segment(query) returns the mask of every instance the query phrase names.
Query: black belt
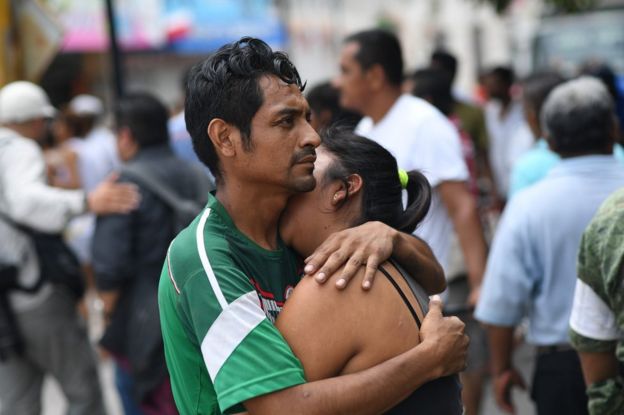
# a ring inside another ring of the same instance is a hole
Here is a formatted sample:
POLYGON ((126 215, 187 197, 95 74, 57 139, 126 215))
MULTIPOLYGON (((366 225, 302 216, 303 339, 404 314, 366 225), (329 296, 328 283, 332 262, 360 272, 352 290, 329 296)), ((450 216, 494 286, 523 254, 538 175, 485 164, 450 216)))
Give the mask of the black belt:
POLYGON ((537 355, 540 355, 556 353, 562 352, 573 351, 575 350, 571 345, 567 344, 558 344, 556 345, 542 346, 538 346, 536 350, 537 350, 537 355))

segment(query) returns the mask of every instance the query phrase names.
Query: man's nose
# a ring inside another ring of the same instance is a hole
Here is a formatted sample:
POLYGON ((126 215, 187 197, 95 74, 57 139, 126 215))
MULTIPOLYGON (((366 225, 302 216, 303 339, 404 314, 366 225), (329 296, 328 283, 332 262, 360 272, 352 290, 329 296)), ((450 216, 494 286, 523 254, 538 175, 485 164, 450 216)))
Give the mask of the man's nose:
POLYGON ((336 75, 331 79, 331 83, 332 87, 337 88, 335 89, 340 89, 341 83, 341 75, 336 75))
POLYGON ((307 146, 311 146, 315 148, 321 144, 321 139, 319 135, 315 129, 307 122, 306 129, 301 142, 301 146, 303 147, 307 146))

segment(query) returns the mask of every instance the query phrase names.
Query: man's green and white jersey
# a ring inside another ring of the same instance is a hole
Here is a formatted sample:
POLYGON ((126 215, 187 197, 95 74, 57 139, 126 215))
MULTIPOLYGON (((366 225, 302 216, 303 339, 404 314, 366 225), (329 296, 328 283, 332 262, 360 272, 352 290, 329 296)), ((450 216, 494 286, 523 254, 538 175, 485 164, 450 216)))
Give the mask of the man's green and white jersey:
POLYGON ((278 251, 269 251, 260 247, 239 231, 224 208, 211 194, 207 207, 171 244, 161 276, 159 288, 159 309, 167 364, 177 407, 182 414, 214 414, 243 412, 242 403, 251 398, 300 384, 305 382, 302 366, 272 322, 276 317, 299 278, 297 257, 281 241, 278 251))

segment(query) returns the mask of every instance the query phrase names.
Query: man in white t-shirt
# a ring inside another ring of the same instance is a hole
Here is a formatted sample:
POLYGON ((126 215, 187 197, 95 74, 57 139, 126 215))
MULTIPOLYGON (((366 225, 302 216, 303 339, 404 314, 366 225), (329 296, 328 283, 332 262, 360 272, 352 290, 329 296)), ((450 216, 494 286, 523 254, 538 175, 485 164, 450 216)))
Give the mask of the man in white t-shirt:
POLYGON ((441 264, 446 265, 453 226, 458 235, 466 263, 471 287, 470 303, 474 304, 477 298, 486 260, 486 247, 474 197, 470 194, 466 185, 468 173, 462 154, 459 136, 451 123, 428 102, 412 96, 402 95, 401 88, 403 65, 400 44, 394 34, 381 30, 368 30, 347 37, 342 50, 340 62, 341 73, 334 83, 341 91, 341 106, 359 112, 365 116, 356 127, 356 133, 372 139, 383 145, 396 157, 400 168, 407 170, 418 169, 426 176, 434 190, 432 204, 429 214, 415 234, 427 241, 441 264))
POLYGON ((493 68, 483 76, 483 83, 489 98, 484 110, 487 129, 490 138, 489 155, 489 160, 494 176, 497 194, 502 201, 506 199, 509 189, 511 171, 516 161, 533 146, 534 137, 525 119, 522 101, 512 97, 511 90, 514 80, 514 74, 511 68, 501 66, 493 68))

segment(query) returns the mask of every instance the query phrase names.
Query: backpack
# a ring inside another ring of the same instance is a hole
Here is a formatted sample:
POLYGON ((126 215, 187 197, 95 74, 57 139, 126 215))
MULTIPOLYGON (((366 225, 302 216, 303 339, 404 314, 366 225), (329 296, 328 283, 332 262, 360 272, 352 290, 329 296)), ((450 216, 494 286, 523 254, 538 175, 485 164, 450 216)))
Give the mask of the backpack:
MULTIPOLYGON (((190 224, 201 211, 204 206, 196 200, 182 198, 166 184, 156 179, 148 167, 140 164, 130 164, 122 166, 120 173, 132 178, 148 190, 153 193, 173 211, 173 227, 174 235, 176 235, 190 224)), ((208 188, 212 185, 209 179, 204 172, 191 166, 197 179, 197 194, 203 192, 207 194, 208 188)))
POLYGON ((61 233, 49 233, 36 230, 28 226, 16 223, 4 213, 0 211, 0 219, 29 237, 33 243, 39 263, 40 272, 40 276, 36 283, 31 286, 24 286, 19 284, 16 279, 12 286, 7 282, 5 289, 12 289, 25 292, 33 293, 38 291, 45 281, 64 286, 70 291, 77 301, 83 296, 85 289, 85 278, 79 261, 74 253, 65 242, 61 233))

